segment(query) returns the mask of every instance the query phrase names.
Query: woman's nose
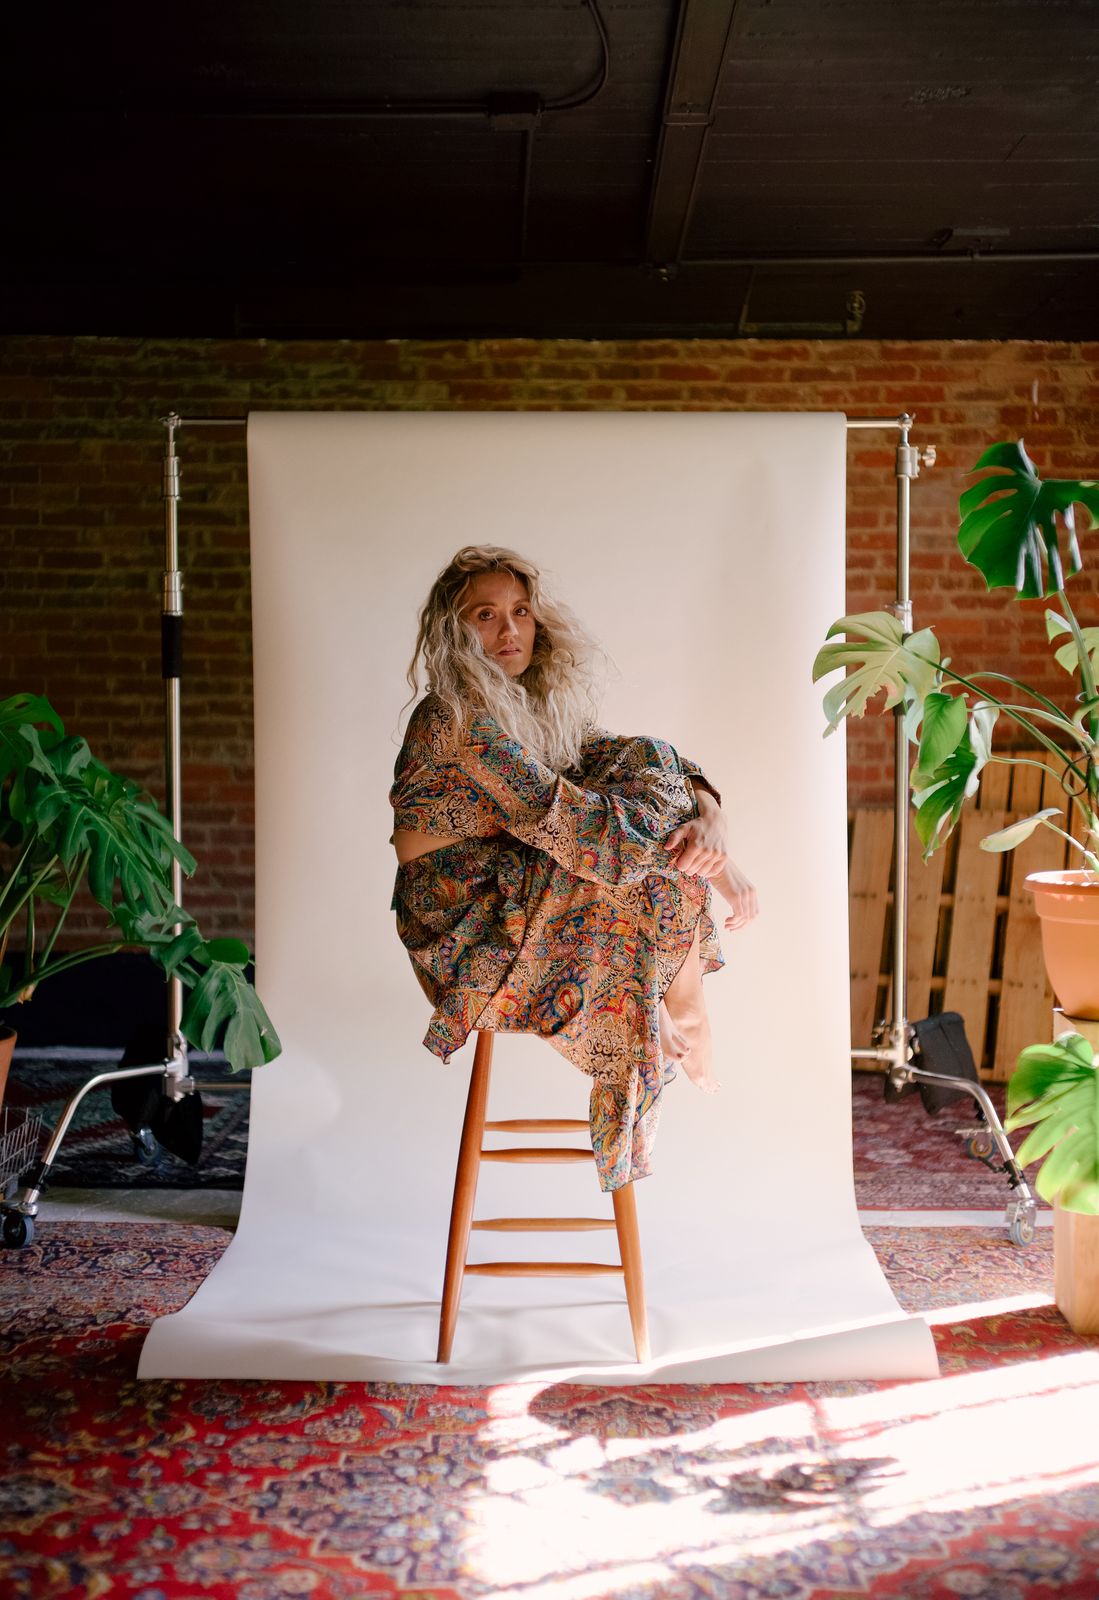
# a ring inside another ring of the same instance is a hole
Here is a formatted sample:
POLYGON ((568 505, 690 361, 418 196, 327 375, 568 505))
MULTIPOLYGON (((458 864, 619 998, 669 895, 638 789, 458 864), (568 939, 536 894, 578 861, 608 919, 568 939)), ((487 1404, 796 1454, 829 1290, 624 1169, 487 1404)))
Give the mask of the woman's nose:
POLYGON ((505 617, 501 620, 500 627, 500 636, 505 638, 517 635, 517 627, 514 618, 509 617, 505 617))

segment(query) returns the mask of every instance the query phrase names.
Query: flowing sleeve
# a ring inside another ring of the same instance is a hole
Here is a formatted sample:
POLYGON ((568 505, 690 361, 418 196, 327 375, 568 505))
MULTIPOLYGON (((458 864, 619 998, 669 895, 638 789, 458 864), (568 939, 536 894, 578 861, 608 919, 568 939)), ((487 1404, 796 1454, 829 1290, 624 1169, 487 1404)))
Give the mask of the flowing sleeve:
POLYGON ((662 845, 670 830, 694 814, 694 804, 678 757, 672 747, 655 740, 629 740, 636 753, 632 766, 604 790, 559 774, 535 758, 482 713, 472 723, 462 765, 464 779, 497 808, 498 828, 549 855, 567 870, 584 879, 613 886, 637 882, 653 873, 668 873, 671 863, 662 845))
POLYGON ((687 758, 681 757, 682 768, 684 773, 691 781, 694 787, 704 789, 712 795, 720 807, 721 797, 720 793, 713 783, 709 780, 700 766, 687 758))
MULTIPOLYGON (((625 738, 600 728, 592 728, 584 740, 581 755, 582 771, 594 786, 605 792, 609 785, 619 786, 630 779, 628 757, 637 747, 646 748, 663 743, 649 738, 625 738)), ((697 763, 681 754, 677 757, 680 770, 696 789, 706 789, 721 804, 721 793, 697 763)))

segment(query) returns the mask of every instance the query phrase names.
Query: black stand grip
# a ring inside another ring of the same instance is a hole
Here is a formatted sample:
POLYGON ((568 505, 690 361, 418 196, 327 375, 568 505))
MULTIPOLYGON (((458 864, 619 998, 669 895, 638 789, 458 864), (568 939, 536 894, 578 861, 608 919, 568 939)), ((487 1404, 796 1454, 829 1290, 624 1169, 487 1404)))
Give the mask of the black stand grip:
POLYGON ((181 678, 183 673, 183 617, 179 614, 161 614, 161 670, 163 679, 181 678))

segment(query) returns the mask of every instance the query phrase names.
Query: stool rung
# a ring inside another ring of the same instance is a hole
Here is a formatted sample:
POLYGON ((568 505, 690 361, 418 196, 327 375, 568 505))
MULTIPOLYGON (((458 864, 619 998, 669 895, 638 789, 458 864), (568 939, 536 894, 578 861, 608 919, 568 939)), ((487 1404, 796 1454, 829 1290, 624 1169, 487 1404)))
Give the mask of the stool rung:
POLYGON ((591 1124, 587 1120, 563 1118, 554 1119, 516 1119, 485 1121, 485 1131, 532 1132, 587 1132, 591 1124))
POLYGON ((578 1217, 507 1217, 472 1221, 472 1230, 482 1230, 512 1232, 535 1231, 584 1231, 600 1229, 615 1229, 615 1221, 610 1218, 578 1217))
POLYGON ((613 1274, 621 1274, 624 1270, 621 1264, 578 1262, 499 1261, 472 1264, 466 1263, 465 1273, 495 1277, 576 1276, 589 1276, 613 1274))
POLYGON ((501 1149, 482 1149, 480 1153, 482 1160, 504 1162, 528 1162, 561 1163, 580 1161, 593 1161, 591 1149, 579 1149, 575 1147, 542 1147, 508 1147, 501 1149))

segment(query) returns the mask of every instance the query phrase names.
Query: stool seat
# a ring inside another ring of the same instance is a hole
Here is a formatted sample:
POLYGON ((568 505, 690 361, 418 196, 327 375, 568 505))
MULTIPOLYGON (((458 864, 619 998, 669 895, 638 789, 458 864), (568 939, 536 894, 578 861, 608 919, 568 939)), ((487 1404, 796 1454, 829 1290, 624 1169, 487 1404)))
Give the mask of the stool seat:
POLYGON ((489 1277, 589 1277, 617 1274, 623 1275, 637 1361, 648 1362, 650 1353, 640 1244, 632 1183, 612 1192, 613 1218, 585 1217, 504 1217, 476 1220, 472 1218, 481 1161, 517 1163, 564 1163, 595 1160, 591 1147, 515 1146, 484 1148, 485 1133, 551 1133, 588 1131, 589 1123, 571 1118, 486 1119, 494 1037, 491 1031, 479 1029, 462 1130, 448 1236, 437 1359, 441 1365, 450 1360, 464 1278, 467 1274, 489 1277), (467 1256, 470 1231, 527 1232, 591 1231, 611 1228, 616 1230, 619 1250, 618 1262, 512 1261, 468 1263, 467 1256))

